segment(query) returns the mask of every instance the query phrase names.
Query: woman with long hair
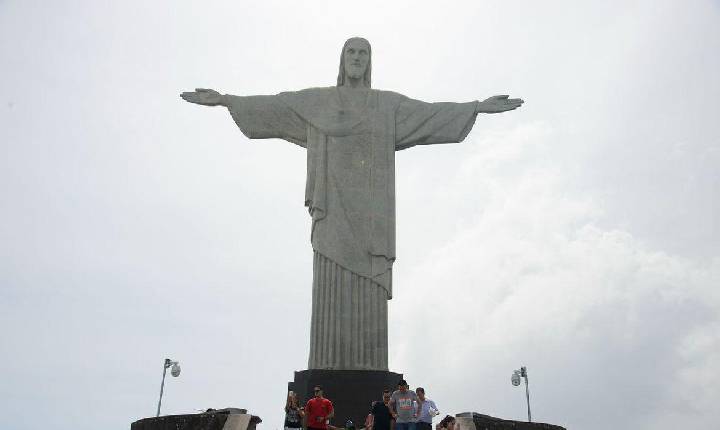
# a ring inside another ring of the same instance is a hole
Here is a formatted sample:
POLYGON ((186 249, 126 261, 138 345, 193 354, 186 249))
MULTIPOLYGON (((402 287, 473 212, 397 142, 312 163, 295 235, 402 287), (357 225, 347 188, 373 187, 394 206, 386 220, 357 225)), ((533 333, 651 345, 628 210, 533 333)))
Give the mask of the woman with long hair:
POLYGON ((302 428, 302 418, 304 414, 303 408, 300 408, 296 392, 290 391, 288 394, 285 407, 285 422, 284 424, 285 430, 297 430, 302 428))

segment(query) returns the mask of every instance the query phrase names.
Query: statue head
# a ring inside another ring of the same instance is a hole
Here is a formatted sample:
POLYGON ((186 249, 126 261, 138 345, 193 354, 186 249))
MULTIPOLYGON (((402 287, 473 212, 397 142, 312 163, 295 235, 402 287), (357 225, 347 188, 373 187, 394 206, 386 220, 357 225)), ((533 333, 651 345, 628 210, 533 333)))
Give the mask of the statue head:
POLYGON ((366 39, 358 37, 353 37, 346 41, 341 52, 339 72, 337 83, 338 86, 343 86, 349 79, 360 80, 360 85, 370 89, 371 83, 371 47, 369 43, 366 39))

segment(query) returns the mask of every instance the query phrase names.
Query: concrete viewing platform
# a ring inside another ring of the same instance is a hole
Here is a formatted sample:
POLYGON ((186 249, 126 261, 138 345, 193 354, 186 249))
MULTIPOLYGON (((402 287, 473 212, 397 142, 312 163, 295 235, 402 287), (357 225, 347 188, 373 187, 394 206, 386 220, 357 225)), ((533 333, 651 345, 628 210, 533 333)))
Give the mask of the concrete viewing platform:
MULTIPOLYGON (((197 414, 173 415, 141 419, 131 424, 131 430, 255 430, 257 425, 263 421, 259 417, 248 413, 245 409, 228 408, 217 410, 210 410, 206 412, 197 414)), ((473 412, 457 413, 455 430, 567 430, 563 427, 546 423, 526 422, 522 421, 506 420, 473 412)), ((330 425, 329 430, 339 430, 344 428, 330 425)))

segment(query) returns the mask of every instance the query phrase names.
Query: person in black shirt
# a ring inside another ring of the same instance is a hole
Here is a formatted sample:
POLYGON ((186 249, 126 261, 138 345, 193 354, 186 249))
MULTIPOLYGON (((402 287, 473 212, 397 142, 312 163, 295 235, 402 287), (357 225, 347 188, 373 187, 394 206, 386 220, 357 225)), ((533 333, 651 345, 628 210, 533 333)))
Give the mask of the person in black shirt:
POLYGON ((373 403, 370 412, 372 419, 370 426, 372 430, 392 430, 393 424, 393 418, 389 408, 389 404, 391 395, 389 390, 383 390, 383 401, 377 401, 373 403))

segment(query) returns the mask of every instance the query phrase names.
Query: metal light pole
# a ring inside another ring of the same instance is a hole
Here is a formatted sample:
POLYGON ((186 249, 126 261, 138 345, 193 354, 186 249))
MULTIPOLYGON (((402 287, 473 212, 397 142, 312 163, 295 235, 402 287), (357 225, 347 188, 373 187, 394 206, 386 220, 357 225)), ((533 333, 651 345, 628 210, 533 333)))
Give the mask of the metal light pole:
POLYGON ((524 365, 520 370, 515 370, 511 378, 511 381, 514 386, 520 385, 521 379, 522 376, 525 380, 527 405, 528 419, 529 422, 532 422, 531 415, 529 395, 529 387, 527 370, 524 365))
POLYGON ((181 369, 178 361, 173 361, 166 358, 164 362, 163 369, 163 374, 160 391, 160 395, 158 404, 156 417, 159 417, 161 408, 161 405, 164 388, 164 383, 167 369, 172 367, 171 372, 172 377, 179 377, 181 369))

